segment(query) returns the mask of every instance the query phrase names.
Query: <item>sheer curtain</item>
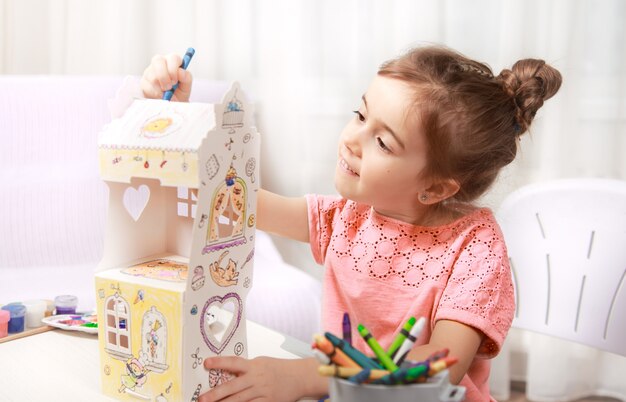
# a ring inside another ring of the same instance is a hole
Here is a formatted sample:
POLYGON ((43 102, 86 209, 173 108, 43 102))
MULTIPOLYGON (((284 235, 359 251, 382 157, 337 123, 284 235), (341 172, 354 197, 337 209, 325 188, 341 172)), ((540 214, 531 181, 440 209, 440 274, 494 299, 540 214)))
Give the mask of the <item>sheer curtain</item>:
MULTIPOLYGON (((0 74, 75 74, 140 75, 154 53, 182 52, 191 45, 197 49, 190 70, 196 77, 241 82, 257 103, 257 123, 263 135, 263 183, 266 188, 287 195, 334 192, 332 177, 336 160, 336 139, 381 62, 416 44, 441 43, 491 65, 496 73, 523 57, 543 58, 562 72, 565 81, 559 95, 547 102, 538 115, 530 135, 524 137, 517 161, 503 171, 500 180, 481 202, 495 208, 507 193, 526 183, 556 178, 585 176, 626 179, 626 48, 626 2, 619 0, 363 0, 179 0, 175 1, 155 0, 0 0, 0 74)), ((527 378, 535 398, 557 400, 596 390, 626 398, 626 387, 616 373, 626 373, 626 359, 513 331, 493 382, 495 395, 506 399, 509 378, 527 378), (563 349, 559 356, 601 371, 590 380, 588 373, 546 369, 536 358, 557 347, 563 349)), ((286 260, 320 278, 322 270, 313 263, 306 245, 276 240, 286 260)))

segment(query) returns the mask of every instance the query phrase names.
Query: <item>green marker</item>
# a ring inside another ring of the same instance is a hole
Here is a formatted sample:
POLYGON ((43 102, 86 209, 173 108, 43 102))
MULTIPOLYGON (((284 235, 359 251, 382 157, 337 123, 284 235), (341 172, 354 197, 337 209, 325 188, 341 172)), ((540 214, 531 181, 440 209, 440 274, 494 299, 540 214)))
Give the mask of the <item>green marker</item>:
POLYGON ((404 325, 396 337, 387 351, 388 356, 393 356, 394 354, 400 347, 404 341, 409 335, 409 332, 416 322, 416 317, 410 317, 408 321, 404 325))
POLYGON ((415 382, 419 378, 423 376, 427 375, 430 369, 430 362, 422 362, 417 365, 408 368, 406 377, 401 381, 404 383, 408 383, 415 382))
POLYGON ((398 367, 389 356, 383 349, 378 342, 365 327, 360 323, 357 328, 359 333, 364 339, 370 347, 384 368, 388 370, 393 372, 399 369, 398 367))

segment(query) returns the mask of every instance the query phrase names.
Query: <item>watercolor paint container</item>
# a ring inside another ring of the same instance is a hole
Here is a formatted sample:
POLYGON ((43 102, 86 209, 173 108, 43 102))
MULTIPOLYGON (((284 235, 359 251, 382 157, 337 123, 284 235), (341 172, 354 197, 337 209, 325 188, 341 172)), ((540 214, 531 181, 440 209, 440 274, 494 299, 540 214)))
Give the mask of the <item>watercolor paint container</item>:
POLYGON ((44 314, 45 317, 49 317, 54 315, 55 307, 54 300, 51 300, 47 299, 45 300, 44 300, 46 304, 46 310, 44 314))
POLYGON ((26 307, 21 304, 10 304, 2 307, 2 310, 9 311, 10 313, 10 319, 8 323, 8 333, 10 334, 19 333, 24 331, 25 316, 26 312, 26 307))
POLYGON ((6 310, 2 309, 0 309, 0 338, 5 338, 8 334, 8 323, 10 319, 10 312, 6 310))
POLYGON ((77 306, 78 300, 76 296, 70 295, 61 295, 56 297, 55 297, 54 301, 56 310, 56 315, 71 314, 75 314, 77 306))
POLYGON ((29 300, 22 303, 26 308, 25 325, 28 328, 37 328, 43 326, 42 320, 45 314, 47 306, 46 302, 43 300, 29 300))
POLYGON ((451 385, 449 381, 448 370, 444 370, 430 378, 424 383, 418 383, 402 385, 391 385, 357 384, 341 378, 335 377, 330 377, 329 390, 329 394, 331 402, 375 402, 382 401, 405 402, 427 401, 432 402, 454 402, 464 400, 465 394, 465 387, 451 385))

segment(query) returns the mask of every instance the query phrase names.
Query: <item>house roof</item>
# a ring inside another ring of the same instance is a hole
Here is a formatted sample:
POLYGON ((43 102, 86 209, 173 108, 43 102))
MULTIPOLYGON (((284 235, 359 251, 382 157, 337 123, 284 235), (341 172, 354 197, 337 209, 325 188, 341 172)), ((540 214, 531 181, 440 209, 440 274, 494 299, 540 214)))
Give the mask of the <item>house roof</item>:
POLYGON ((135 99, 123 116, 106 125, 100 133, 98 143, 99 148, 143 150, 153 150, 195 152, 200 146, 204 137, 216 124, 213 104, 172 102, 152 99, 135 99))

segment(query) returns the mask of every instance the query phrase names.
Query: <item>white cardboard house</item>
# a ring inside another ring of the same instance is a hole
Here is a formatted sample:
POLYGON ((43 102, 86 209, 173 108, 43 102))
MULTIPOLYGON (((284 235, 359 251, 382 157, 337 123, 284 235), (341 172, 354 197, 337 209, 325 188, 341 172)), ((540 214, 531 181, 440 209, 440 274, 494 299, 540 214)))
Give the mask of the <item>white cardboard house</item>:
POLYGON ((206 371, 201 362, 209 355, 230 355, 247 356, 245 298, 251 288, 255 233, 256 199, 259 182, 255 178, 259 157, 259 136, 253 124, 252 108, 236 82, 224 96, 222 104, 186 103, 136 98, 123 114, 104 127, 99 136, 99 157, 100 171, 109 188, 109 205, 103 257, 95 276, 99 330, 100 364, 103 393, 121 400, 194 401, 202 393, 228 379, 229 374, 215 370, 206 371))

